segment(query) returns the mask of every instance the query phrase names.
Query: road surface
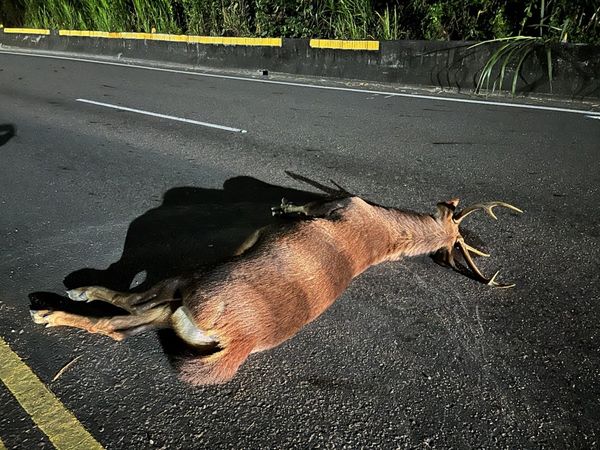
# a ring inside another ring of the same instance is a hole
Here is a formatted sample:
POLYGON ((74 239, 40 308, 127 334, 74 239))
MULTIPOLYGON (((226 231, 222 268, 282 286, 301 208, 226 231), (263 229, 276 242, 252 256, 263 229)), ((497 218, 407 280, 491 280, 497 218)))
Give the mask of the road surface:
MULTIPOLYGON (((600 397, 600 224, 600 116, 576 112, 587 105, 534 103, 534 108, 464 102, 465 97, 398 90, 392 87, 215 72, 192 73, 55 58, 0 53, 0 336, 21 360, 18 371, 31 369, 64 408, 104 448, 500 448, 589 448, 599 445, 600 397), (61 302, 65 288, 94 283, 120 289, 147 286, 160 279, 222 259, 253 229, 271 221, 268 210, 284 196, 300 202, 316 189, 286 176, 286 169, 326 184, 330 178, 354 193, 381 204, 433 213, 436 202, 460 196, 462 204, 500 199, 523 208, 523 216, 499 210, 497 223, 480 213, 466 220, 469 241, 493 254, 479 262, 484 272, 517 283, 514 289, 497 291, 437 265, 428 256, 380 265, 365 272, 325 314, 277 349, 251 356, 234 380, 224 386, 193 388, 179 382, 169 362, 169 336, 151 332, 122 342, 68 328, 44 328, 30 322, 30 299, 61 302)), ((52 448, 53 432, 39 427, 40 411, 55 414, 56 404, 41 402, 40 410, 31 414, 5 384, 0 383, 0 438, 7 448, 52 448)))

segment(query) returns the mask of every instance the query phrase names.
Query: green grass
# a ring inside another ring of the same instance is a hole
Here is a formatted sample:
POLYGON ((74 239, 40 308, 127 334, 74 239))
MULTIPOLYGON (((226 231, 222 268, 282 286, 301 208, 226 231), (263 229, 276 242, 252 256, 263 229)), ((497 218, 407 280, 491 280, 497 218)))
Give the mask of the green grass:
MULTIPOLYGON (((525 36, 557 41, 557 36, 572 42, 600 44, 600 5, 597 0, 530 0, 506 2, 502 0, 61 0, 0 0, 0 22, 7 26, 23 26, 48 28, 87 29, 106 31, 150 31, 204 35, 306 37, 349 39, 392 39, 469 40, 488 41, 525 36)), ((518 57, 525 43, 516 41, 505 48, 506 56, 518 57)), ((501 57, 498 61, 501 66, 504 61, 501 57)))
POLYGON ((392 13, 387 5, 383 13, 375 12, 378 21, 377 26, 376 37, 381 40, 396 40, 400 39, 402 35, 400 22, 399 20, 397 7, 394 4, 392 13))
POLYGON ((76 4, 72 2, 64 0, 23 0, 25 13, 24 20, 26 26, 38 28, 58 28, 85 29, 90 25, 85 19, 81 9, 78 9, 76 4))
MULTIPOLYGON (((133 7, 133 23, 135 31, 148 32, 154 31, 161 33, 171 33, 175 34, 182 33, 175 20, 172 2, 169 0, 131 0, 133 7)), ((88 0, 91 1, 99 1, 97 0, 88 0)))
POLYGON ((371 31, 371 25, 374 15, 370 0, 328 0, 326 10, 330 18, 329 24, 333 37, 339 39, 366 39, 373 38, 371 31))
POLYGON ((188 34, 197 35, 217 35, 221 34, 222 10, 222 2, 219 0, 182 0, 183 11, 186 18, 188 34))

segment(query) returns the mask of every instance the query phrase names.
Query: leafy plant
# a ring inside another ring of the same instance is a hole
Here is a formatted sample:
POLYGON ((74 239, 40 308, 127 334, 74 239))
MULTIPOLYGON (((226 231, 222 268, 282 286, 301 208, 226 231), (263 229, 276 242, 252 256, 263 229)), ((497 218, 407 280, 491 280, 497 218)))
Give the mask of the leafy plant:
POLYGON ((246 3, 244 0, 232 0, 228 2, 222 1, 221 9, 223 34, 230 36, 250 36, 249 21, 246 3))
POLYGON ((401 34, 400 30, 400 26, 397 7, 394 5, 392 14, 390 12, 389 7, 387 5, 382 15, 378 12, 375 13, 377 17, 379 22, 378 24, 377 37, 383 40, 395 40, 399 39, 401 34))
POLYGON ((0 0, 0 25, 11 25, 18 24, 21 14, 21 5, 17 4, 11 0, 0 0))
POLYGON ((29 26, 43 28, 59 28, 86 29, 88 23, 85 19, 82 9, 77 7, 78 5, 73 2, 65 0, 24 0, 25 11, 25 21, 29 26))
MULTIPOLYGON (((540 38, 535 44, 536 51, 544 45, 568 39, 573 42, 600 44, 600 4, 596 0, 331 0, 0 0, 0 20, 6 26, 19 26, 117 31, 151 31, 205 35, 308 37, 348 39, 401 39, 482 40, 497 50, 511 41, 494 41, 510 37, 535 37, 540 38)), ((510 46, 495 58, 500 69, 506 56, 511 55, 515 62, 505 65, 506 78, 528 47, 523 40, 514 39, 514 45, 520 48, 513 52, 510 46)), ((489 78, 486 83, 493 87, 495 79, 489 78)))
POLYGON ((186 30, 188 34, 197 35, 222 35, 222 11, 221 6, 222 4, 220 0, 182 0, 182 4, 186 25, 186 30))
POLYGON ((424 35, 427 40, 436 40, 445 39, 449 36, 443 25, 443 5, 440 3, 435 3, 428 8, 428 9, 424 23, 424 35))
POLYGON ((256 35, 261 36, 304 37, 320 37, 325 38, 331 35, 330 25, 327 20, 326 5, 323 0, 254 0, 254 23, 256 35))
MULTIPOLYGON (((508 69, 512 71, 511 92, 515 96, 518 81, 524 63, 537 47, 544 44, 541 38, 528 36, 516 36, 483 41, 469 47, 470 50, 478 47, 494 45, 500 44, 498 49, 492 51, 491 55, 481 70, 476 86, 476 93, 487 92, 494 92, 497 90, 502 90, 505 77, 508 69)), ((548 54, 548 76, 551 83, 552 77, 551 54, 548 54)), ((549 53, 550 49, 548 46, 547 50, 549 53)))
POLYGON ((510 29, 508 21, 505 14, 505 6, 501 6, 495 13, 490 21, 492 34, 496 38, 501 38, 508 37, 510 33, 510 29))
POLYGON ((125 0, 80 0, 82 9, 86 17, 86 21, 92 29, 102 31, 127 31, 130 27, 130 15, 128 10, 128 6, 125 0))
POLYGON ((372 38, 370 31, 370 27, 373 16, 373 11, 370 0, 328 0, 325 10, 328 14, 330 18, 330 27, 333 37, 339 39, 365 39, 372 38))
MULTIPOLYGON (((512 72, 510 86, 511 95, 516 95, 518 81, 522 76, 521 71, 527 60, 537 54, 543 54, 542 63, 545 67, 550 88, 552 92, 553 73, 552 52, 552 45, 566 41, 569 25, 568 17, 564 22, 561 28, 548 24, 553 18, 554 12, 547 9, 546 0, 540 0, 539 7, 539 22, 528 27, 537 31, 539 36, 521 35, 493 39, 480 42, 469 47, 469 49, 494 46, 495 48, 481 70, 476 86, 476 93, 492 92, 502 89, 505 78, 508 72, 512 72)), ((525 29, 527 22, 532 16, 536 5, 531 3, 525 8, 523 21, 521 23, 521 31, 525 29)))
POLYGON ((161 33, 179 33, 181 32, 174 18, 172 3, 170 0, 131 0, 133 8, 133 20, 136 30, 149 33, 154 30, 161 33))

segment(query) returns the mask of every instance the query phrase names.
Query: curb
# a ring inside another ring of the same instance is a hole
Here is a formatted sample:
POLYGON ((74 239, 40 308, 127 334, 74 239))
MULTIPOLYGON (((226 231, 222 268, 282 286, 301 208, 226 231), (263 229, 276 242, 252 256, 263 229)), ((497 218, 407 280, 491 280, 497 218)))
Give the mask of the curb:
MULTIPOLYGON (((364 81, 392 83, 428 88, 438 87, 473 92, 480 71, 497 47, 491 46, 470 47, 476 42, 450 41, 389 41, 227 37, 174 35, 158 33, 108 32, 94 31, 34 29, 26 28, 5 28, 0 31, 0 45, 15 48, 23 48, 120 58, 127 58, 226 69, 237 69, 278 72, 297 75, 348 79, 364 81)), ((547 94, 555 97, 581 100, 600 98, 600 46, 561 44, 552 47, 552 63, 553 79, 550 85, 545 67, 545 53, 528 59, 521 69, 517 90, 521 94, 547 94)))

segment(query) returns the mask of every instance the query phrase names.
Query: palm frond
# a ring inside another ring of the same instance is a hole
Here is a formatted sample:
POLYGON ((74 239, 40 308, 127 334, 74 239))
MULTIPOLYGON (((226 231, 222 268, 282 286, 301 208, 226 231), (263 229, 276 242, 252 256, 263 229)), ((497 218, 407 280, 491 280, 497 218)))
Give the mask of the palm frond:
POLYGON ((488 40, 471 45, 469 49, 488 47, 492 48, 491 54, 481 69, 475 88, 475 93, 493 93, 497 90, 501 90, 508 71, 512 71, 511 94, 516 96, 518 80, 521 76, 521 70, 526 60, 533 55, 536 48, 543 48, 546 54, 547 77, 552 91, 552 77, 553 79, 551 41, 543 38, 531 36, 515 36, 503 38, 488 40))

